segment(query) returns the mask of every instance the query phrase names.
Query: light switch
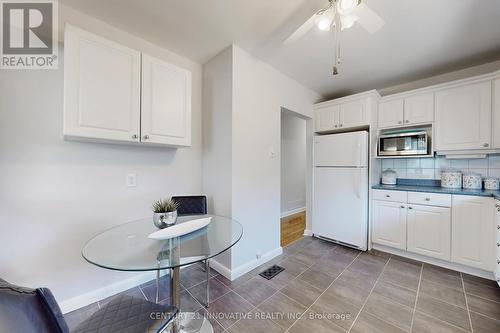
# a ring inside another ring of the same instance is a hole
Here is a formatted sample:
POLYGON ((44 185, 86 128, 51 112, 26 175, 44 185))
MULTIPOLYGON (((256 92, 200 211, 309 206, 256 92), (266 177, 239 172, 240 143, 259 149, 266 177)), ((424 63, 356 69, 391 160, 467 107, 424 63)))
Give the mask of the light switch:
POLYGON ((137 175, 135 173, 131 173, 126 176, 126 183, 127 187, 136 187, 137 185, 137 175))

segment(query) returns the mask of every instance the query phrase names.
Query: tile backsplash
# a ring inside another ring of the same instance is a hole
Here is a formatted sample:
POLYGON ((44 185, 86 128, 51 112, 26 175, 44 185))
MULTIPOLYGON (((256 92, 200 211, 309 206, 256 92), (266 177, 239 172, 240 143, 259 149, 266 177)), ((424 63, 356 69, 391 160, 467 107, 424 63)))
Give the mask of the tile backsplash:
POLYGON ((452 168, 462 170, 462 172, 473 172, 481 174, 483 177, 490 176, 500 178, 500 154, 496 155, 490 155, 486 158, 482 159, 447 159, 443 156, 431 158, 410 158, 388 159, 382 159, 382 170, 390 168, 396 171, 398 178, 409 179, 440 179, 442 169, 452 168))

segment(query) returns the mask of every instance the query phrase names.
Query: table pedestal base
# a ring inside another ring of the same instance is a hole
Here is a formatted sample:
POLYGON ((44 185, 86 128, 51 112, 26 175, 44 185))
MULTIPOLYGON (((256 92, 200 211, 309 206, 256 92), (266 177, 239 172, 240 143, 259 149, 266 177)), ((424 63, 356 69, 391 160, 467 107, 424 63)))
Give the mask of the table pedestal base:
POLYGON ((187 312, 183 312, 179 314, 177 324, 180 320, 180 326, 178 332, 181 333, 192 333, 196 332, 203 333, 213 333, 213 327, 209 320, 208 320, 202 315, 198 313, 187 312))

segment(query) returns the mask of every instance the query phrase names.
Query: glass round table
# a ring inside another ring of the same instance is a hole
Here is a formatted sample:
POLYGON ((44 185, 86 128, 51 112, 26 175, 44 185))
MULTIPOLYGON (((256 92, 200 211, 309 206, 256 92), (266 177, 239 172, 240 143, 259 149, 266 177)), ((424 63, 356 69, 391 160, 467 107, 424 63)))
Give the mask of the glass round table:
MULTIPOLYGON (((152 219, 143 219, 123 224, 104 231, 88 241, 82 251, 83 258, 90 263, 106 269, 122 271, 157 271, 157 302, 159 291, 159 275, 162 270, 170 270, 171 293, 170 291, 171 304, 180 309, 180 267, 200 262, 206 262, 206 272, 208 277, 209 271, 208 260, 220 254, 229 249, 241 239, 243 232, 242 226, 236 221, 226 217, 211 215, 184 216, 177 219, 177 224, 204 217, 211 217, 211 222, 207 226, 188 234, 166 240, 154 240, 147 237, 158 229, 153 225, 152 219)), ((213 332, 212 326, 208 320, 195 314, 181 313, 180 318, 180 325, 174 325, 174 331, 189 332, 213 332)))

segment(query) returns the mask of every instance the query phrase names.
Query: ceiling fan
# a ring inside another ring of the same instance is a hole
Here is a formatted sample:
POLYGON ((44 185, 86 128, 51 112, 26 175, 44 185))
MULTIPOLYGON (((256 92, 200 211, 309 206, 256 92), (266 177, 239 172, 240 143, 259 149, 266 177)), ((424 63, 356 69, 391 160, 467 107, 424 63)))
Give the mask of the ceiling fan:
POLYGON ((340 32, 351 27, 357 22, 366 30, 371 34, 376 32, 383 27, 385 21, 365 4, 362 0, 329 0, 328 5, 318 11, 304 23, 284 41, 284 44, 289 44, 299 39, 315 26, 322 31, 334 31, 335 46, 335 50, 333 70, 333 75, 337 75, 340 62, 340 43, 339 36, 340 32))

